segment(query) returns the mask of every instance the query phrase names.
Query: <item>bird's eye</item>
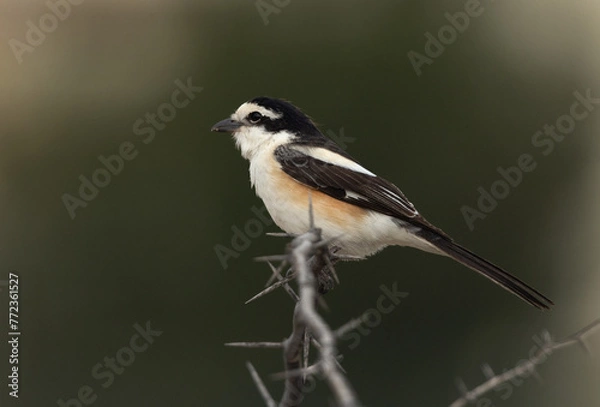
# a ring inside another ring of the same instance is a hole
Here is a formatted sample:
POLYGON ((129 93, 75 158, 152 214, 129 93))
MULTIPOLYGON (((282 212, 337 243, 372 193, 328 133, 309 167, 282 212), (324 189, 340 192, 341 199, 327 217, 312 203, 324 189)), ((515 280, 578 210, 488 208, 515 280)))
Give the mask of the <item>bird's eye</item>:
POLYGON ((256 124, 261 121, 261 120, 263 117, 263 115, 258 112, 255 111, 255 112, 250 113, 247 117, 250 123, 255 124, 256 124))

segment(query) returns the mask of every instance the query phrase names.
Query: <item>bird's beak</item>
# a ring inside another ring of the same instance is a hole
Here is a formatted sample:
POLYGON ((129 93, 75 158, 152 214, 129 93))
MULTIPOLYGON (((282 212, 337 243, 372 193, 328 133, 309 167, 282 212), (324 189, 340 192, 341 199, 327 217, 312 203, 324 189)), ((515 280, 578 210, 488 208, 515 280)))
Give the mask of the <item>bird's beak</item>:
POLYGON ((240 122, 229 118, 218 122, 211 128, 211 131, 220 132, 234 132, 240 128, 243 124, 240 122))

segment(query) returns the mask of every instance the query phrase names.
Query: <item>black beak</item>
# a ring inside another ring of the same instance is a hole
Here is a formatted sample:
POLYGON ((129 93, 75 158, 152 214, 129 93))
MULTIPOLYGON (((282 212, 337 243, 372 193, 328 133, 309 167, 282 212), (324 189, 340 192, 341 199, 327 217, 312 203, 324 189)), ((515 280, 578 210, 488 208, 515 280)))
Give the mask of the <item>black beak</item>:
POLYGON ((214 125, 211 129, 211 131, 220 132, 234 132, 240 128, 243 124, 242 123, 232 119, 226 119, 221 121, 220 121, 214 125))

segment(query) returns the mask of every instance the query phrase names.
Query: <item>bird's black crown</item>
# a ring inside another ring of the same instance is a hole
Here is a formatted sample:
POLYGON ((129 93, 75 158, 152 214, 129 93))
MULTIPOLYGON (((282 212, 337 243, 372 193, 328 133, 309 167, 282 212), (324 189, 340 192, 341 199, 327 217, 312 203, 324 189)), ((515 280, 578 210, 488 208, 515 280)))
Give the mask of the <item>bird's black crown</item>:
POLYGON ((321 135, 318 129, 311 119, 298 108, 289 102, 279 99, 263 96, 252 99, 250 102, 282 115, 277 119, 269 119, 265 120, 260 124, 264 124, 266 130, 270 132, 277 132, 287 130, 301 137, 307 137, 321 135))

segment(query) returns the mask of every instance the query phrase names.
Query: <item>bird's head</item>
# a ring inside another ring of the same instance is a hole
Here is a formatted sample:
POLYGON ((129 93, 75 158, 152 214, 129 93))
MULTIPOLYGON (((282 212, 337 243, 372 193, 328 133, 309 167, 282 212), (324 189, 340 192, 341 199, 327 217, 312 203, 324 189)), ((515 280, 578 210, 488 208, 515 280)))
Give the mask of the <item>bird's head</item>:
POLYGON ((275 146, 295 140, 306 139, 312 137, 323 137, 312 120, 299 109, 290 103, 284 100, 266 97, 258 97, 242 104, 229 118, 217 123, 212 127, 211 131, 232 133, 238 147, 244 158, 250 159, 261 150, 270 146, 275 146))

